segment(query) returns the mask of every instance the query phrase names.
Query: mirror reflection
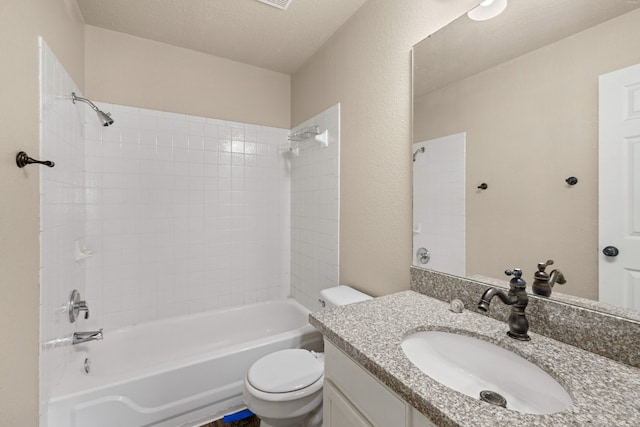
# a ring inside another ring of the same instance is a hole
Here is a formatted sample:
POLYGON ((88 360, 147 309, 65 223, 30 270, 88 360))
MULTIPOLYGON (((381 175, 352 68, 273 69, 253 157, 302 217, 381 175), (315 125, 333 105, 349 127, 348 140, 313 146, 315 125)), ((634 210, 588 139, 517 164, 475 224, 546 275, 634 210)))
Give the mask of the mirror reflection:
MULTIPOLYGON (((525 281, 531 286, 537 271, 539 288, 550 288, 552 297, 560 293, 632 307, 640 308, 640 272, 631 278, 623 302, 607 300, 607 295, 623 292, 599 286, 600 263, 613 263, 602 251, 605 246, 598 239, 599 203, 608 203, 616 189, 599 194, 599 76, 640 63, 640 2, 624 0, 510 0, 504 12, 489 21, 474 21, 464 15, 414 47, 413 217, 414 265, 482 280, 505 280, 504 269, 523 268, 525 281)), ((636 101, 640 112, 640 89, 636 101)))

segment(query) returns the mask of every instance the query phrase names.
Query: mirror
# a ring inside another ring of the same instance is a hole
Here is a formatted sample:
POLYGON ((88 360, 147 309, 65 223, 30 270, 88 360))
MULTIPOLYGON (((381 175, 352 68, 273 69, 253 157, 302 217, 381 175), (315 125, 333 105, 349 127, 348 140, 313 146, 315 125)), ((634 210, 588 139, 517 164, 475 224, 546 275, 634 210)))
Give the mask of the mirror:
POLYGON ((545 271, 560 270, 566 278, 566 285, 555 285, 551 298, 561 298, 566 293, 568 302, 598 301, 598 95, 598 76, 640 62, 640 0, 510 0, 507 9, 494 19, 478 22, 463 16, 414 46, 413 151, 414 265, 483 281, 508 280, 503 270, 519 267, 524 271, 523 277, 531 287, 538 262, 555 261, 545 271), (453 260, 446 252, 462 254, 451 266, 441 260, 453 260), (444 142, 456 138, 456 147, 444 142))

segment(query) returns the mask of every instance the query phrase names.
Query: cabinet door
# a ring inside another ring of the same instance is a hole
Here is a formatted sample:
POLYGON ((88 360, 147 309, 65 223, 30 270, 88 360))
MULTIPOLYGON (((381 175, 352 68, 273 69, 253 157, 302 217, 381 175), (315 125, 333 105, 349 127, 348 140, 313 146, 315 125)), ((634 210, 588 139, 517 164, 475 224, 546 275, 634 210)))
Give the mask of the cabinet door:
POLYGON ((414 408, 408 405, 410 409, 410 413, 409 418, 410 421, 408 425, 411 427, 437 427, 436 424, 432 423, 428 418, 414 408))
POLYGON ((333 385, 330 381, 325 380, 323 395, 324 399, 323 406, 323 427, 373 427, 355 408, 333 385))
POLYGON ((348 356, 332 344, 325 340, 325 380, 329 380, 368 421, 372 425, 376 427, 398 427, 407 425, 407 404, 388 388, 348 356))

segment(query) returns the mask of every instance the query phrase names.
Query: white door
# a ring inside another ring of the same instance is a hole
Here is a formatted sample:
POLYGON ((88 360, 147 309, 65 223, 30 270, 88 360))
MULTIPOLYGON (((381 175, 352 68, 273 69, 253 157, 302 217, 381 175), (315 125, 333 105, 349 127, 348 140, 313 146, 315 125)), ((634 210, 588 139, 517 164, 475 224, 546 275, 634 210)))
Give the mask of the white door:
POLYGON ((640 309, 640 64, 600 76, 599 97, 599 295, 600 301, 628 308, 640 309))

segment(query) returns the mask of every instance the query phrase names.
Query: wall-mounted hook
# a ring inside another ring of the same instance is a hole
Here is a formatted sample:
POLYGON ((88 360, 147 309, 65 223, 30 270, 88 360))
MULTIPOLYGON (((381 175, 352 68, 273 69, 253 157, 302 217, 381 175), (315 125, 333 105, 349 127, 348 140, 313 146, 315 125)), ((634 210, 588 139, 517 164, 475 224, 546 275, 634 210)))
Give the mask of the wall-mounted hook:
POLYGON ((16 156, 16 163, 19 168, 23 168, 29 164, 41 164, 50 167, 54 167, 55 163, 52 161, 42 161, 36 160, 28 156, 24 151, 20 151, 16 156))
POLYGON ((489 187, 488 186, 486 183, 483 183, 477 187, 478 189, 485 190, 489 187))
POLYGON ((564 181, 569 185, 572 186, 577 184, 578 180, 576 177, 572 176, 568 178, 564 181))

